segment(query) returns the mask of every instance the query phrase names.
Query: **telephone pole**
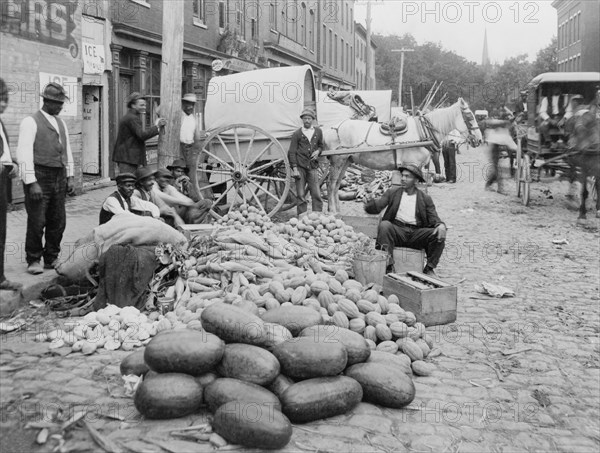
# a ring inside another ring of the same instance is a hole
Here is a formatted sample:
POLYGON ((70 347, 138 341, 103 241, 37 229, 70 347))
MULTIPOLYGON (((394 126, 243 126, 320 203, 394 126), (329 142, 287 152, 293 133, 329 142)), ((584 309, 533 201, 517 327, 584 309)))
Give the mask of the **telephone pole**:
POLYGON ((183 50, 184 8, 185 4, 183 0, 172 0, 163 4, 162 51, 160 102, 160 116, 168 121, 166 127, 159 136, 158 149, 158 168, 163 168, 171 164, 173 160, 180 156, 179 143, 181 120, 181 100, 182 96, 181 89, 183 50))
POLYGON ((403 49, 393 49, 390 51, 395 52, 400 52, 401 55, 400 68, 398 91, 398 107, 402 107, 402 88, 403 76, 404 60, 404 56, 405 52, 412 52, 415 50, 413 49, 401 48, 403 49))

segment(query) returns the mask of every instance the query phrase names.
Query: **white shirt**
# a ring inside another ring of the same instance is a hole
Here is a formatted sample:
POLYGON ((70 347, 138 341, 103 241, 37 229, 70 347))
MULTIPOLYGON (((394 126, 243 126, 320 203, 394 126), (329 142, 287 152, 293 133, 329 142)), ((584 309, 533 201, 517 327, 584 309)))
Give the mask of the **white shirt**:
MULTIPOLYGON (((120 193, 116 194, 123 202, 125 209, 121 206, 119 201, 113 196, 109 196, 104 202, 102 206, 103 209, 116 215, 124 213, 135 215, 129 209, 127 203, 120 193)), ((160 217, 160 212, 158 207, 154 203, 142 200, 142 199, 132 196, 130 200, 132 210, 147 211, 151 212, 153 217, 156 218, 160 217)))
POLYGON ((196 122, 194 114, 187 115, 183 112, 182 117, 180 133, 180 142, 186 144, 194 144, 194 139, 196 127, 196 122))
MULTIPOLYGON (((37 131, 37 124, 32 116, 23 119, 20 125, 18 143, 16 157, 20 170, 20 176, 23 182, 27 185, 37 181, 34 169, 34 156, 33 147, 37 131)), ((60 133, 57 121, 62 121, 67 139, 66 149, 67 151, 67 163, 66 167, 67 173, 67 177, 72 177, 74 174, 74 162, 71 148, 69 140, 69 135, 66 123, 61 119, 46 113, 45 111, 41 110, 42 113, 59 134, 59 142, 60 140, 60 133)))
MULTIPOLYGON (((548 108, 548 97, 544 97, 540 105, 539 113, 543 120, 548 120, 549 116, 547 112, 548 108)), ((560 99, 560 95, 553 95, 552 98, 552 114, 555 115, 559 114, 560 108, 559 103, 560 99)), ((565 109, 565 119, 571 118, 572 114, 572 109, 569 100, 569 96, 564 95, 565 109)))
POLYGON ((396 220, 407 224, 416 225, 416 206, 417 194, 409 195, 405 192, 402 196, 396 217, 396 220))
POLYGON ((0 133, 1 139, 3 143, 4 154, 0 157, 0 162, 2 163, 11 164, 13 163, 9 147, 7 138, 4 133, 4 128, 0 126, 0 133))
POLYGON ((302 130, 303 135, 306 136, 310 143, 315 132, 314 126, 307 129, 303 127, 302 130))

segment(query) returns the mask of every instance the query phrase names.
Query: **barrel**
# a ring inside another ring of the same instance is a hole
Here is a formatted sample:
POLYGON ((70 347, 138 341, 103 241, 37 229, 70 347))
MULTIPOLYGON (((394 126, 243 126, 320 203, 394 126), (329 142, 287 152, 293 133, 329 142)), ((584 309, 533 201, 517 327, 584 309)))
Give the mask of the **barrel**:
POLYGON ((355 256, 353 266, 355 279, 364 285, 375 283, 381 287, 383 284, 383 278, 386 273, 386 269, 388 262, 388 253, 383 251, 373 251, 373 254, 360 254, 355 256))

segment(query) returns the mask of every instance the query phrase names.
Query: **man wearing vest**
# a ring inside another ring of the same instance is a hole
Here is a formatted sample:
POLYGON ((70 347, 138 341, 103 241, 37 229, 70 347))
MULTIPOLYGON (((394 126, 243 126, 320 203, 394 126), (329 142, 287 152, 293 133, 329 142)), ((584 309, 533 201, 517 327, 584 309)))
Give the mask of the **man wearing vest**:
POLYGON ((67 125, 58 116, 68 98, 63 87, 57 83, 49 83, 42 92, 43 106, 41 110, 22 120, 20 127, 17 151, 17 158, 24 187, 26 212, 28 216, 25 249, 29 273, 36 275, 42 273, 44 269, 53 269, 60 252, 60 245, 66 225, 65 199, 67 193, 73 192, 73 182, 74 166, 67 125), (41 264, 42 257, 45 263, 43 269, 41 264), (41 242, 45 235, 45 246, 41 242))
POLYGON ((318 171, 319 165, 318 158, 324 147, 322 130, 312 124, 316 117, 313 111, 309 109, 305 109, 300 116, 304 125, 294 132, 291 138, 288 154, 289 160, 292 170, 292 175, 296 180, 296 186, 298 202, 297 209, 298 217, 307 211, 306 190, 307 183, 312 200, 312 212, 321 212, 323 205, 319 183, 319 178, 318 171))
MULTIPOLYGON (((23 285, 7 280, 4 274, 4 256, 6 236, 7 216, 7 210, 8 204, 11 200, 11 178, 18 176, 18 166, 16 161, 13 161, 9 148, 8 135, 3 123, 0 119, 0 219, 0 290, 20 290, 23 285)), ((8 88, 4 80, 0 78, 0 114, 4 112, 8 104, 8 88)))
POLYGON ((539 130, 547 143, 552 143, 552 131, 558 131, 563 128, 565 121, 569 119, 572 115, 572 110, 569 102, 568 95, 562 94, 559 87, 552 88, 552 95, 544 97, 540 104, 538 121, 540 122, 539 130))
POLYGON ((434 271, 445 248, 446 226, 439 218, 431 197, 416 188, 416 181, 425 181, 417 165, 408 164, 398 168, 402 175, 400 188, 392 188, 385 192, 380 199, 365 199, 364 209, 369 214, 377 214, 386 209, 378 229, 377 243, 380 248, 388 252, 390 261, 388 272, 392 271, 393 263, 393 251, 395 247, 403 247, 426 250, 427 260, 423 273, 436 276, 434 271))
POLYGON ((129 173, 123 173, 116 176, 117 190, 107 197, 102 206, 99 217, 99 225, 107 223, 114 215, 128 213, 132 215, 149 216, 156 218, 160 218, 160 212, 158 207, 151 202, 132 196, 135 190, 136 176, 129 173))

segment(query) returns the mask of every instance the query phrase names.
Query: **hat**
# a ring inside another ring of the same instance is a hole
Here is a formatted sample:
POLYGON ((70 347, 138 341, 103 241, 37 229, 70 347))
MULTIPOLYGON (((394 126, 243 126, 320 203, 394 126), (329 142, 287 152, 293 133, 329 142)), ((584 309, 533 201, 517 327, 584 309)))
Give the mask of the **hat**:
POLYGON ((196 102, 197 104, 197 98, 195 94, 193 93, 188 93, 183 96, 182 101, 190 102, 195 104, 196 102))
POLYGON ((313 110, 306 108, 308 109, 304 109, 301 114, 300 117, 301 118, 304 116, 310 116, 314 119, 316 119, 316 116, 313 110))
POLYGON ((122 173, 118 175, 115 177, 117 184, 120 184, 126 182, 134 182, 136 181, 136 177, 134 174, 130 173, 122 173))
POLYGON ((60 102, 64 102, 69 99, 63 87, 57 83, 54 82, 47 84, 41 96, 45 99, 60 102))
POLYGON ((189 173, 189 169, 184 159, 178 158, 171 165, 166 167, 168 170, 172 170, 176 168, 180 168, 184 170, 187 173, 189 173))
POLYGON ((574 95, 570 98, 571 102, 573 100, 580 100, 578 101, 582 102, 584 101, 584 97, 582 95, 578 94, 574 95))
POLYGON ((155 172, 151 168, 147 167, 139 167, 135 172, 136 182, 139 182, 151 176, 154 176, 155 172))
POLYGON ((127 102, 127 106, 128 108, 139 99, 144 99, 144 95, 143 97, 142 94, 138 92, 133 92, 128 96, 126 100, 127 102))
POLYGON ((405 164, 407 165, 402 165, 397 168, 401 172, 405 170, 410 172, 421 182, 425 182, 425 180, 420 169, 415 165, 413 164, 405 164))
POLYGON ((173 176, 169 170, 162 168, 160 169, 159 169, 153 174, 157 177, 166 177, 172 179, 173 177, 173 176))

